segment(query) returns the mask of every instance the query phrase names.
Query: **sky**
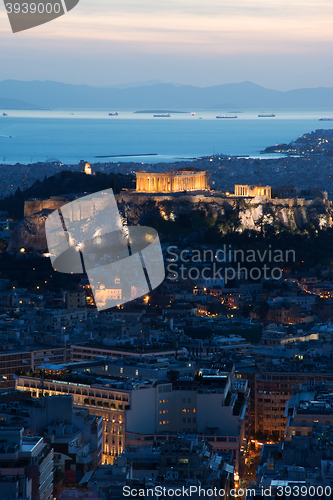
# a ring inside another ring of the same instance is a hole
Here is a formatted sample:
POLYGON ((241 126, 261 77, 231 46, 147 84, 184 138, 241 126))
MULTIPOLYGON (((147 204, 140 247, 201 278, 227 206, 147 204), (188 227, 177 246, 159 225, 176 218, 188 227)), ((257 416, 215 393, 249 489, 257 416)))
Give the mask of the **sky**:
POLYGON ((305 87, 333 87, 333 0, 139 0, 80 0, 79 4, 64 16, 44 25, 19 33, 12 34, 4 6, 0 3, 0 79, 39 80, 50 80, 68 83, 101 86, 154 79, 203 87, 225 83, 251 81, 268 88, 283 90, 305 87))

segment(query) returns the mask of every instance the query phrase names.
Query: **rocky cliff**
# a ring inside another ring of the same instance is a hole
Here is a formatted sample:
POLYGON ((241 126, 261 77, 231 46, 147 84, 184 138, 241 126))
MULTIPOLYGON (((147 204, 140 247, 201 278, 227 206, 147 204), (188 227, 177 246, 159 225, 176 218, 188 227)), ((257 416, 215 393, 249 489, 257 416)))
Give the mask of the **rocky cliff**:
MULTIPOLYGON (((333 211, 331 202, 317 198, 309 200, 305 199, 264 199, 259 197, 251 199, 220 198, 212 196, 206 197, 183 196, 177 198, 169 197, 132 197, 128 195, 118 198, 118 205, 123 223, 130 225, 144 225, 148 224, 159 226, 159 221, 168 221, 168 232, 173 224, 181 221, 184 216, 188 217, 188 227, 189 231, 193 223, 193 230, 211 227, 217 227, 220 234, 232 230, 251 230, 260 231, 265 226, 272 226, 278 231, 283 229, 292 230, 303 230, 310 226, 316 229, 328 228, 333 226, 333 211)), ((43 251, 47 248, 45 233, 45 220, 51 212, 50 210, 43 210, 38 213, 24 219, 20 222, 12 234, 8 250, 17 251, 21 248, 43 251)))
POLYGON ((44 209, 40 212, 31 216, 25 218, 17 225, 12 234, 8 248, 9 252, 19 251, 22 247, 27 250, 32 249, 39 251, 47 251, 47 245, 45 233, 45 221, 47 217, 53 211, 44 209))

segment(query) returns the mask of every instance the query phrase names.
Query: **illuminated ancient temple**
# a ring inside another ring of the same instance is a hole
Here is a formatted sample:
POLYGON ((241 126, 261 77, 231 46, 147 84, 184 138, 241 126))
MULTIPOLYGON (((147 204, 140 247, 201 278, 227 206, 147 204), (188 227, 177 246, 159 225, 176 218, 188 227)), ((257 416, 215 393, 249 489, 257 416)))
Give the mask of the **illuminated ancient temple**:
POLYGON ((203 171, 190 167, 188 168, 159 173, 154 173, 143 171, 136 173, 136 191, 146 193, 171 193, 187 191, 200 191, 209 189, 207 171, 203 171))

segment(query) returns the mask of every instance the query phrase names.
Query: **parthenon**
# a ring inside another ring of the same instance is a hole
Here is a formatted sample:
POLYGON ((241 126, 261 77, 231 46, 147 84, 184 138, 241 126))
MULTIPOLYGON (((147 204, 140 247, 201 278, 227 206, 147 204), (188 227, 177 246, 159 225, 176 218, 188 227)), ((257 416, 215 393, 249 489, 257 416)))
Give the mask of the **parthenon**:
POLYGON ((189 167, 190 168, 160 173, 152 173, 144 171, 136 173, 136 191, 146 193, 168 193, 188 191, 194 191, 209 190, 208 183, 207 171, 203 171, 189 167))

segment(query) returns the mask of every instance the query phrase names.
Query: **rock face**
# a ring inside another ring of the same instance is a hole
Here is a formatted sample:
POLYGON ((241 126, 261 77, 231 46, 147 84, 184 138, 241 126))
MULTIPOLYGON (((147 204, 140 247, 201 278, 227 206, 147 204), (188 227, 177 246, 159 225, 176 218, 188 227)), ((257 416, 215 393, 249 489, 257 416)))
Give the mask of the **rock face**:
MULTIPOLYGON (((180 214, 187 214, 194 210, 200 211, 206 217, 216 221, 238 219, 239 223, 236 230, 241 231, 246 229, 260 231, 263 225, 272 225, 278 230, 283 228, 291 230, 301 229, 309 223, 320 229, 332 227, 333 211, 331 202, 317 198, 309 200, 305 199, 264 199, 260 197, 249 199, 221 198, 217 197, 195 199, 186 197, 174 199, 170 198, 161 200, 151 197, 138 199, 127 196, 117 200, 123 225, 144 225, 147 215, 155 214, 167 220, 176 221, 180 214)), ((52 211, 44 209, 40 212, 22 220, 12 233, 8 251, 18 251, 22 248, 43 251, 47 249, 47 244, 45 234, 45 220, 52 211)), ((82 228, 83 234, 85 227, 96 224, 93 216, 88 218, 82 228)))
POLYGON ((22 248, 29 249, 33 249, 39 251, 47 251, 47 245, 45 233, 45 220, 52 211, 44 209, 36 214, 25 218, 19 223, 12 233, 8 249, 9 252, 13 252, 18 251, 22 248))
POLYGON ((169 196, 162 200, 155 197, 138 199, 123 196, 118 201, 118 206, 124 220, 131 225, 141 224, 147 213, 159 212, 164 218, 174 220, 182 213, 188 213, 193 210, 201 210, 207 217, 218 218, 233 218, 236 214, 240 221, 239 230, 260 230, 263 224, 273 225, 276 229, 283 228, 291 230, 301 229, 307 224, 311 223, 319 228, 332 227, 332 221, 333 215, 332 202, 318 198, 308 200, 303 198, 277 199, 267 199, 259 196, 251 199, 239 198, 204 197, 196 199, 192 196, 172 200, 169 196))

